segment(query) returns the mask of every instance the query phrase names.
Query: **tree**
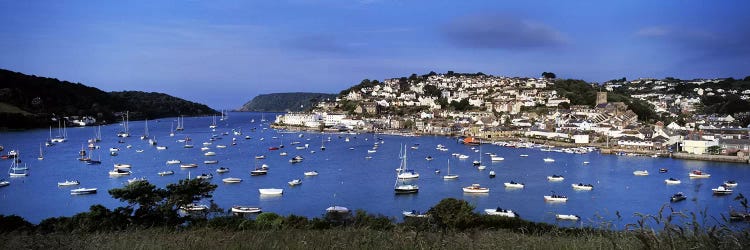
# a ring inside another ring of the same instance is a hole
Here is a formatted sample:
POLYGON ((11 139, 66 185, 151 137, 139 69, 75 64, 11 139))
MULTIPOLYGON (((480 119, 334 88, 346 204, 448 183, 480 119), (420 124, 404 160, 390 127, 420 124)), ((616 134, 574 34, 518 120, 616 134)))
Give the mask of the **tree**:
POLYGON ((717 146, 719 145, 715 146, 711 146, 707 148, 707 152, 710 154, 715 155, 719 154, 721 151, 721 146, 717 146))
POLYGON ((540 75, 543 77, 547 79, 552 79, 556 78, 556 75, 554 73, 550 72, 544 72, 540 75))
POLYGON ((428 214, 434 218, 439 226, 446 228, 465 229, 474 226, 478 219, 478 215, 473 212, 474 206, 471 205, 466 201, 453 198, 447 198, 442 200, 436 205, 428 210, 428 214))
POLYGON ((423 92, 427 95, 433 97, 441 97, 442 93, 435 85, 426 84, 423 88, 423 92))
POLYGON ((174 206, 178 207, 192 203, 204 198, 212 198, 212 193, 217 187, 217 185, 211 183, 204 179, 182 179, 176 184, 170 184, 166 186, 166 188, 168 195, 167 203, 174 206))

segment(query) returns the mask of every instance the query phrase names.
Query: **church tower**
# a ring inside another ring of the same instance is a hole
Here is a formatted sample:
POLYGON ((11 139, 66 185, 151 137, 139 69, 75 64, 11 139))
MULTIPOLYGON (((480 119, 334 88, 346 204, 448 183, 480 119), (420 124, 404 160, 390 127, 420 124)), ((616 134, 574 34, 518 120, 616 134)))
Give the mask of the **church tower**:
POLYGON ((607 92, 597 92, 596 101, 596 105, 602 104, 603 103, 607 103, 607 92))

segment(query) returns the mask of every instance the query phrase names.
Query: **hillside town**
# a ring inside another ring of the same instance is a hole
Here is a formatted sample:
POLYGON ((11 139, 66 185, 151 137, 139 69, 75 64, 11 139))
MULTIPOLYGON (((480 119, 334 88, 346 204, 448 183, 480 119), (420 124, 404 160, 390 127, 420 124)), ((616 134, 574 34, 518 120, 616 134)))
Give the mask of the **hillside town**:
POLYGON ((570 105, 577 101, 562 95, 555 89, 556 79, 548 77, 536 78, 507 77, 478 74, 432 73, 425 75, 388 79, 382 82, 368 80, 341 93, 337 99, 320 101, 310 112, 284 114, 276 117, 275 125, 284 128, 329 131, 346 131, 472 137, 485 142, 533 142, 568 147, 591 145, 601 148, 604 153, 674 157, 703 160, 747 162, 750 149, 750 129, 747 123, 748 111, 729 114, 701 113, 708 98, 735 98, 743 102, 750 99, 750 89, 734 88, 710 88, 724 79, 677 80, 672 78, 662 79, 613 80, 602 84, 590 84, 595 102, 590 105, 570 105), (625 93, 632 98, 647 103, 658 118, 649 122, 643 119, 623 101, 613 102, 608 94, 625 93))

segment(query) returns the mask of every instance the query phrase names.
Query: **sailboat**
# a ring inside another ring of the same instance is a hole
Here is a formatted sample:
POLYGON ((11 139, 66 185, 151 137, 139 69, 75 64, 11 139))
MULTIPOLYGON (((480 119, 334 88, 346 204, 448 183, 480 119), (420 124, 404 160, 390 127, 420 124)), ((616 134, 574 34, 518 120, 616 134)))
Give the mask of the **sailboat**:
POLYGON ((140 138, 141 140, 145 140, 149 138, 148 124, 148 120, 145 120, 144 133, 140 138))
POLYGON ((262 114, 262 117, 260 121, 262 124, 262 122, 266 122, 266 119, 264 118, 264 114, 262 114))
POLYGON ((215 115, 213 115, 213 119, 212 123, 209 127, 209 128, 214 129, 217 127, 216 123, 216 119, 215 115))
POLYGON ((28 176, 28 168, 24 163, 24 166, 20 166, 20 152, 18 152, 16 157, 12 159, 11 166, 9 170, 9 173, 10 177, 17 177, 28 176))
POLYGON ((321 148, 320 146, 321 151, 325 151, 326 149, 325 145, 324 144, 325 139, 325 135, 324 133, 321 137, 321 148))
POLYGON ((124 137, 122 138, 128 137, 130 136, 128 127, 129 113, 130 112, 126 111, 124 122, 124 131, 121 131, 117 133, 118 138, 119 137, 124 137))
POLYGON ((65 122, 60 122, 62 121, 58 120, 58 136, 54 138, 51 139, 51 142, 54 143, 61 143, 67 141, 67 132, 65 126, 65 122))
POLYGON ((225 116, 225 112, 223 109, 221 112, 221 116, 220 121, 224 121, 228 119, 228 116, 225 116))
POLYGON ((447 175, 443 176, 444 181, 445 180, 456 179, 460 176, 453 174, 451 174, 450 171, 450 159, 448 159, 448 166, 447 175))
POLYGON ((80 151, 79 152, 79 156, 81 156, 77 159, 80 161, 86 162, 91 160, 90 157, 87 157, 87 153, 83 145, 82 146, 80 151))
MULTIPOLYGON (((396 194, 405 194, 416 193, 419 191, 419 187, 415 184, 410 184, 402 183, 400 179, 407 179, 402 177, 403 171, 407 171, 406 162, 407 157, 406 154, 406 146, 403 149, 403 156, 401 157, 402 161, 397 176, 396 181, 394 185, 394 190, 396 194)), ((418 178, 418 173, 415 177, 409 177, 412 178, 418 178)), ((417 174, 412 171, 411 174, 417 174)))
POLYGON ((183 131, 184 129, 184 117, 180 116, 179 116, 177 120, 177 127, 174 129, 177 131, 183 131))
POLYGON ((40 144, 39 150, 40 148, 38 160, 43 160, 44 158, 43 156, 42 145, 40 144))
POLYGON ((170 132, 169 136, 172 137, 175 135, 174 132, 174 123, 173 121, 170 128, 170 132))
POLYGON ((478 170, 483 170, 487 167, 483 165, 482 164, 482 155, 481 148, 482 150, 481 143, 481 139, 479 142, 478 148, 479 146, 479 157, 478 164, 474 164, 477 165, 478 170))

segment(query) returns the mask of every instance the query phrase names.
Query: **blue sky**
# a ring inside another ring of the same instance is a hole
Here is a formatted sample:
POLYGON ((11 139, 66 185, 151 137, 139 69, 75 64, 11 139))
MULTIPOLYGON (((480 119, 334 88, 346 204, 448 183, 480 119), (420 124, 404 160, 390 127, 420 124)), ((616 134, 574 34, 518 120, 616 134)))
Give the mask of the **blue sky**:
POLYGON ((108 91, 135 90, 162 92, 206 104, 218 109, 237 108, 257 94, 299 91, 336 93, 366 78, 379 80, 433 71, 482 72, 495 75, 536 77, 545 71, 555 72, 560 77, 599 82, 617 78, 660 77, 670 76, 679 78, 746 77, 750 72, 750 1, 439 1, 337 0, 239 1, 0 1, 0 68, 81 83, 108 91))

